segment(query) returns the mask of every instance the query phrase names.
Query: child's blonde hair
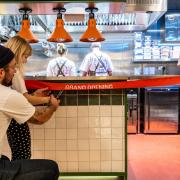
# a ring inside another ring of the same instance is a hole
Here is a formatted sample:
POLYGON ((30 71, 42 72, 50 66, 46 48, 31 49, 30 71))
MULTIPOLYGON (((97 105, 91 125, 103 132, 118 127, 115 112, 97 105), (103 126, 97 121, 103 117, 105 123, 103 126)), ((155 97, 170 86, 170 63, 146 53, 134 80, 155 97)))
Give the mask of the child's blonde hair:
POLYGON ((32 54, 32 49, 30 45, 26 40, 19 36, 15 36, 11 38, 5 43, 5 45, 6 47, 11 49, 15 55, 16 67, 17 65, 18 70, 23 74, 23 67, 22 56, 24 55, 31 56, 32 54))
POLYGON ((62 43, 58 43, 57 46, 57 50, 58 54, 62 55, 61 56, 67 53, 67 47, 62 43))

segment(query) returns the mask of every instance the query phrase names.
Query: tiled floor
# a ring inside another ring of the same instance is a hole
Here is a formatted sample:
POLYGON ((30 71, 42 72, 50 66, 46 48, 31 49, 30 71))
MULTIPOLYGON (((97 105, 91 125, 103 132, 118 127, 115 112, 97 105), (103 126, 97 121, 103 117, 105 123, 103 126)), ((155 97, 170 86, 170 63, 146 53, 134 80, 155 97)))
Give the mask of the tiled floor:
POLYGON ((128 180, 161 180, 159 179, 166 180, 180 180, 180 135, 144 135, 140 134, 138 135, 128 135, 128 180))

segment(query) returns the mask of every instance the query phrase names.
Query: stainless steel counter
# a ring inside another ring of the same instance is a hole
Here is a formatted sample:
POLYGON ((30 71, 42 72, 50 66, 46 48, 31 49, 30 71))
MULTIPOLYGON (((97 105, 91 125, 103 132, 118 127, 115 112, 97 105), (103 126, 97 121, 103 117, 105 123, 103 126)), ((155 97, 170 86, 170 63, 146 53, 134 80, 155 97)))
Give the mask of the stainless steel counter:
POLYGON ((126 80, 129 78, 125 76, 107 76, 95 77, 97 76, 91 77, 93 76, 89 77, 88 76, 86 77, 80 77, 82 76, 74 77, 53 77, 37 76, 26 76, 25 79, 40 80, 53 80, 51 81, 57 80, 64 81, 68 80, 66 81, 74 81, 72 80, 78 81, 82 81, 80 80, 84 81, 88 80, 92 81, 101 80, 111 80, 109 81, 114 80, 126 80))
POLYGON ((55 81, 53 80, 64 81, 74 81, 72 80, 78 81, 82 81, 80 80, 84 81, 88 80, 89 81, 93 81, 104 80, 111 81, 116 80, 114 81, 121 80, 131 80, 142 79, 159 78, 168 77, 172 77, 175 75, 158 75, 154 76, 106 76, 96 77, 98 76, 91 77, 93 76, 89 77, 88 76, 86 77, 79 76, 77 77, 53 77, 37 76, 26 76, 25 79, 40 80, 50 80, 55 81))

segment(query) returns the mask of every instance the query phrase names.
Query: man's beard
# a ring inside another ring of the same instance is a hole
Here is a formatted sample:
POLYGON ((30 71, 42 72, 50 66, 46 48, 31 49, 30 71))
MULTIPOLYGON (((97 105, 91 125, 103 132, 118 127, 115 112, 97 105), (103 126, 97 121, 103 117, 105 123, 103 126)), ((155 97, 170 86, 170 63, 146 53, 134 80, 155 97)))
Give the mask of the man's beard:
POLYGON ((2 82, 2 86, 3 85, 8 87, 12 85, 12 80, 8 81, 6 77, 6 75, 2 82))

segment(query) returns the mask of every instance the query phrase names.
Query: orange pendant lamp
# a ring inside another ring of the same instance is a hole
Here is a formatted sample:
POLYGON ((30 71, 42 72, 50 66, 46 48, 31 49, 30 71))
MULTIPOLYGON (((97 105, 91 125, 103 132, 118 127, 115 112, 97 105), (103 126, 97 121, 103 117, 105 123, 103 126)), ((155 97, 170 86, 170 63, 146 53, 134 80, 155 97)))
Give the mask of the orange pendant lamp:
POLYGON ((83 35, 81 36, 80 41, 85 42, 97 42, 104 41, 105 39, 96 27, 96 20, 94 18, 94 12, 97 12, 98 10, 98 8, 92 7, 88 7, 90 8, 86 8, 85 11, 88 12, 89 12, 88 28, 87 29, 83 35))
POLYGON ((61 7, 59 8, 53 8, 53 11, 58 11, 56 22, 56 26, 50 37, 47 40, 47 41, 52 42, 64 43, 65 42, 71 42, 73 41, 72 37, 68 34, 64 27, 64 22, 62 18, 62 12, 65 12, 66 10, 66 9, 61 7))
POLYGON ((27 8, 23 8, 19 9, 19 12, 24 14, 23 15, 21 30, 18 33, 18 35, 25 39, 30 43, 37 43, 38 41, 38 40, 35 35, 34 35, 30 29, 30 22, 28 13, 31 13, 32 11, 31 9, 27 8))

